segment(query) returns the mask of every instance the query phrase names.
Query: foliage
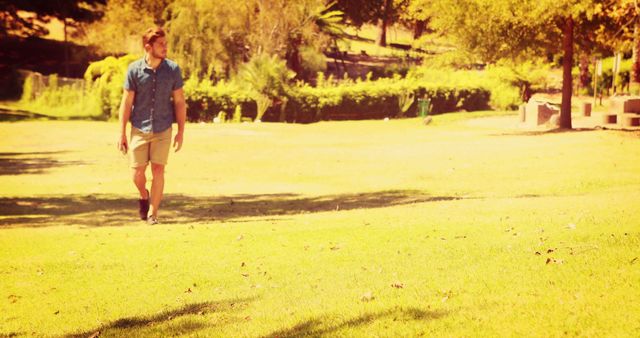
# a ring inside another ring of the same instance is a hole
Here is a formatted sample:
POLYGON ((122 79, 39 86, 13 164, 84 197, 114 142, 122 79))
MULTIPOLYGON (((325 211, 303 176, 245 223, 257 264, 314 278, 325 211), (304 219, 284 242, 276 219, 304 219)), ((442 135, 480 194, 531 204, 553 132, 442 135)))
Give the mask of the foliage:
POLYGON ((170 52, 175 54, 176 58, 186 76, 195 76, 199 78, 228 79, 231 73, 236 71, 240 63, 248 60, 249 51, 246 46, 250 32, 247 28, 251 26, 251 19, 252 2, 224 1, 177 0, 168 7, 166 28, 170 35, 168 39, 170 52))
POLYGON ((23 84, 21 99, 18 105, 19 109, 40 113, 44 113, 49 116, 63 118, 78 118, 83 117, 98 118, 102 118, 101 102, 96 92, 86 87, 83 81, 72 79, 59 79, 56 74, 47 77, 34 73, 27 76, 23 84))
POLYGON ((127 55, 119 58, 109 57, 102 60, 90 64, 85 74, 85 80, 90 88, 100 100, 101 111, 102 115, 108 118, 115 119, 118 117, 118 110, 120 102, 122 98, 124 79, 128 65, 132 62, 140 57, 135 55, 127 55))
POLYGON ((305 74, 313 74, 320 69, 316 58, 329 44, 332 36, 340 35, 342 31, 338 23, 341 18, 341 12, 328 10, 322 3, 314 0, 279 0, 275 1, 253 0, 242 2, 191 0, 177 0, 168 7, 166 27, 170 35, 169 41, 170 47, 187 76, 195 75, 200 79, 209 78, 214 80, 229 79, 235 75, 241 63, 249 61, 253 56, 262 54, 275 55, 287 61, 287 65, 301 77, 305 74))
MULTIPOLYGON (((445 83, 460 87, 469 86, 474 86, 482 88, 490 93, 490 98, 489 105, 494 108, 499 109, 516 109, 518 105, 522 102, 521 95, 521 83, 516 81, 517 77, 512 67, 503 66, 489 67, 486 71, 470 70, 456 70, 452 68, 433 68, 429 65, 413 69, 408 75, 409 78, 414 78, 422 81, 436 84, 445 83)), ((542 85, 542 83, 535 83, 542 85)))
POLYGON ((61 0, 51 1, 29 0, 22 0, 18 1, 0 1, 0 36, 10 35, 9 34, 21 36, 37 36, 46 34, 48 32, 44 25, 52 16, 63 21, 68 25, 76 26, 80 23, 93 21, 99 18, 102 14, 102 7, 106 2, 106 0, 61 0), (36 16, 26 17, 23 12, 31 12, 36 16))
POLYGON ((153 1, 133 0, 109 0, 104 9, 104 14, 102 18, 84 29, 83 42, 96 47, 103 53, 120 54, 137 54, 143 52, 141 37, 147 28, 163 24, 164 10, 174 0, 157 0, 153 1))
POLYGON ((461 110, 481 110, 489 108, 491 93, 481 84, 482 78, 478 77, 475 82, 465 81, 471 74, 459 75, 456 80, 444 78, 440 81, 426 80, 418 78, 402 79, 398 77, 373 81, 344 81, 336 84, 331 78, 318 77, 318 87, 303 84, 289 87, 278 96, 263 91, 261 95, 256 95, 257 91, 238 81, 230 83, 222 82, 214 85, 209 81, 198 82, 190 79, 184 87, 187 99, 189 119, 193 121, 201 120, 208 121, 220 111, 230 111, 236 106, 243 106, 244 117, 257 118, 267 121, 280 121, 282 116, 284 121, 306 123, 324 120, 351 119, 370 119, 374 118, 416 116, 417 103, 410 98, 429 96, 431 100, 434 114, 461 110), (283 109, 273 105, 262 112, 266 103, 257 101, 269 97, 271 103, 286 101, 283 109))
POLYGON ((270 56, 262 54, 253 57, 250 61, 242 66, 239 72, 237 81, 240 81, 243 86, 247 86, 257 105, 257 111, 256 120, 260 121, 265 112, 275 100, 286 95, 289 90, 290 82, 293 78, 295 74, 287 68, 285 62, 274 55, 270 56))

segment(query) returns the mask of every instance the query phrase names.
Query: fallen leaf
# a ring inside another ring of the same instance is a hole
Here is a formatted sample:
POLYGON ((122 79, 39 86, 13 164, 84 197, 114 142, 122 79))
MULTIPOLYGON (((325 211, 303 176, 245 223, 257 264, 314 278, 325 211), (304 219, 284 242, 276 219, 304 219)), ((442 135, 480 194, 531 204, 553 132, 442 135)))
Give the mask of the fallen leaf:
POLYGON ((196 314, 200 315, 204 315, 206 313, 204 311, 200 311, 196 314))
POLYGON ((391 284, 392 287, 400 289, 404 287, 404 284, 400 282, 396 281, 391 284))
POLYGON ((571 223, 567 225, 566 228, 572 230, 576 229, 576 225, 573 223, 571 223))
POLYGON ((563 264, 564 262, 564 261, 560 259, 548 258, 547 257, 546 264, 563 264))
POLYGON ((94 333, 87 338, 97 338, 99 337, 101 332, 99 331, 98 331, 94 333))
POLYGON ((249 277, 249 274, 245 273, 241 274, 243 277, 249 277))
POLYGON ((243 235, 239 235, 236 239, 238 241, 242 240, 244 237, 243 235))
POLYGON ((361 298, 361 301, 366 302, 372 301, 374 298, 373 293, 371 291, 367 291, 369 292, 364 293, 361 298))
POLYGON ((442 298, 441 302, 443 302, 443 303, 447 301, 449 298, 450 297, 446 296, 442 298))
POLYGON ((250 316, 246 316, 244 319, 247 321, 250 321, 251 319, 251 317, 250 316))
POLYGON ((338 245, 330 247, 330 250, 335 251, 340 249, 340 246, 336 246, 338 245))

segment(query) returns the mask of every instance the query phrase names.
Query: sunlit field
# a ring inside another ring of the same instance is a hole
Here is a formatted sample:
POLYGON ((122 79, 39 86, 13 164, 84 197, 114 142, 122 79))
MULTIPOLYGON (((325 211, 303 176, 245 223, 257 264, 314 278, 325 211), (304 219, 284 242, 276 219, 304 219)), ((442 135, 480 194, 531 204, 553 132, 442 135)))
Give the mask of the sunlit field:
POLYGON ((429 126, 417 118, 386 121, 323 122, 306 125, 278 124, 187 124, 184 149, 171 155, 159 225, 151 226, 137 219, 137 201, 126 158, 115 147, 117 124, 104 122, 48 121, 0 123, 0 166, 0 336, 85 336, 115 337, 184 335, 205 337, 384 336, 640 336, 640 133, 606 130, 536 131, 520 128, 512 111, 437 115, 429 126))

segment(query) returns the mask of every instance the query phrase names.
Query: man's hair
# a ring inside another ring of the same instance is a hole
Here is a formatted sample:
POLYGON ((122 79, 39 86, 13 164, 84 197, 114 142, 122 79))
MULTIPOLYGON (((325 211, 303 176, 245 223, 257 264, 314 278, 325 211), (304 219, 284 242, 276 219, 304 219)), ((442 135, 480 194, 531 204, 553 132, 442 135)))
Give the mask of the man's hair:
POLYGON ((146 30, 146 31, 142 37, 143 47, 147 44, 152 45, 155 41, 157 39, 165 36, 165 34, 164 30, 160 27, 153 27, 155 28, 150 28, 146 30))

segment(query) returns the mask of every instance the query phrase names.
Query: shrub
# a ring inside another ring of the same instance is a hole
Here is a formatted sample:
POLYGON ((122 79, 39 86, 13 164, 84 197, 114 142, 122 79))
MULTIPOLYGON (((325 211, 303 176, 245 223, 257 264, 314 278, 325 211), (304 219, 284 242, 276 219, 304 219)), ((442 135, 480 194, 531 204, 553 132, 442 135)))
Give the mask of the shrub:
POLYGON ((36 73, 28 74, 23 84, 22 95, 20 101, 20 108, 26 110, 46 115, 65 118, 78 117, 88 117, 97 118, 101 116, 100 104, 96 95, 86 87, 84 81, 76 79, 59 78, 56 74, 46 76, 36 73))
POLYGON ((112 119, 117 119, 119 105, 122 98, 124 80, 127 68, 129 64, 139 58, 139 56, 131 55, 126 55, 119 58, 110 56, 100 61, 91 63, 85 72, 84 77, 94 94, 99 98, 101 109, 101 113, 104 117, 112 119))

